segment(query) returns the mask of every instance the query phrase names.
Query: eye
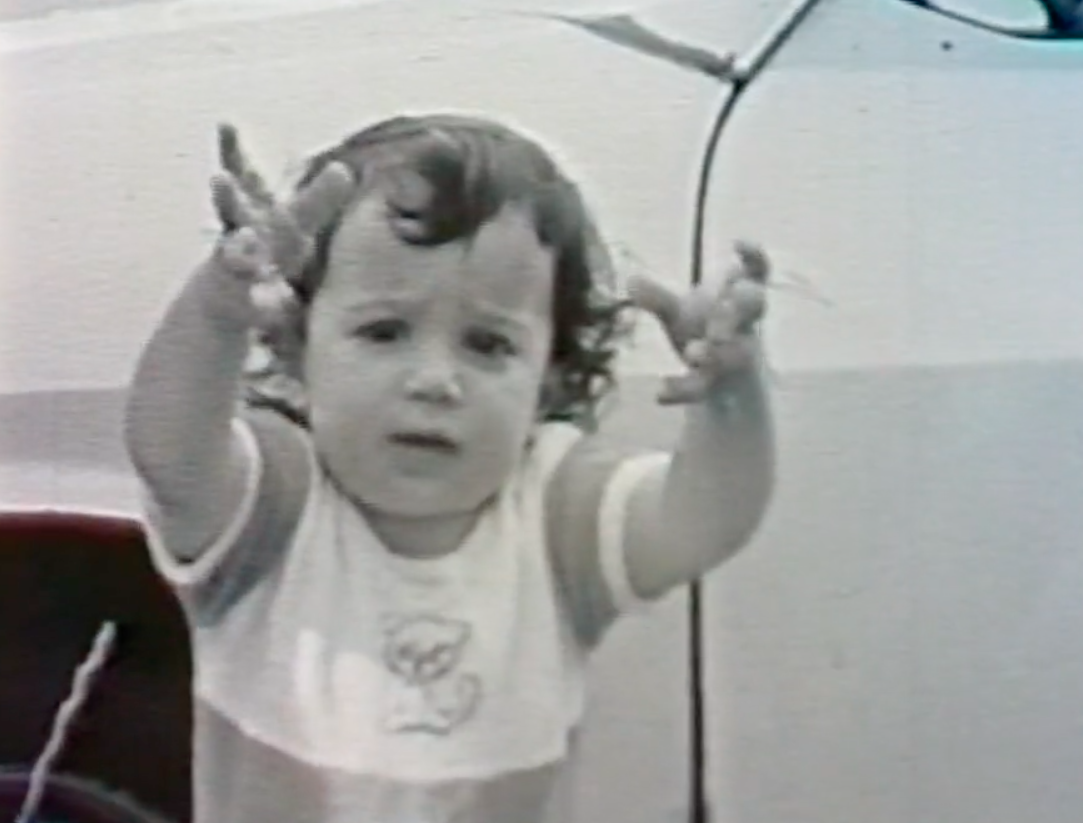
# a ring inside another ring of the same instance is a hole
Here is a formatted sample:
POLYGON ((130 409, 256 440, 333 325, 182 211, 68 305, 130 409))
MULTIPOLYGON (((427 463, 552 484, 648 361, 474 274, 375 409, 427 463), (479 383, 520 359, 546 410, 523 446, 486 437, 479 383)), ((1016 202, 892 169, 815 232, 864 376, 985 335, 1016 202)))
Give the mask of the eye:
POLYGON ((389 209, 392 219, 414 222, 423 220, 425 215, 422 209, 403 205, 390 204, 389 209))
POLYGON ((504 335, 492 331, 480 330, 473 330, 467 334, 466 343, 470 349, 486 357, 507 357, 514 356, 517 350, 514 344, 504 335))
POLYGON ((366 340, 377 343, 394 343, 408 336, 409 328, 405 321, 395 318, 386 318, 367 323, 357 330, 357 335, 366 340))

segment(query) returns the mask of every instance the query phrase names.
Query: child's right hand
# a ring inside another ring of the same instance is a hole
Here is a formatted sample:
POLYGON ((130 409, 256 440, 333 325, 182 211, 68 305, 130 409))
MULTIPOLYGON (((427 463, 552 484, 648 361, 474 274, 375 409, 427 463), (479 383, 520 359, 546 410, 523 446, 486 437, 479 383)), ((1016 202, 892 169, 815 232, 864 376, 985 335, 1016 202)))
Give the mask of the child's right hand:
POLYGON ((296 306, 296 294, 291 284, 296 282, 311 254, 315 236, 339 216, 354 192, 357 181, 348 167, 341 163, 331 163, 310 183, 284 202, 277 201, 244 155, 236 129, 228 124, 218 128, 221 170, 212 180, 213 203, 224 230, 216 252, 226 272, 247 284, 258 325, 277 324, 296 306))

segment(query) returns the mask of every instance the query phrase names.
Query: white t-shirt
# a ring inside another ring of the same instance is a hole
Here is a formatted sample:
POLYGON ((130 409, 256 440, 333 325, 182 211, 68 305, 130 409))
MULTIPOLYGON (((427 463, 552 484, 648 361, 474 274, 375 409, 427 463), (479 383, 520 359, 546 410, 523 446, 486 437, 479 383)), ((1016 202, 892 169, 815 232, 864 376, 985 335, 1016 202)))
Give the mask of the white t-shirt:
POLYGON ((193 563, 178 562, 149 527, 153 563, 179 595, 190 623, 194 657, 195 823, 536 823, 543 820, 558 777, 572 761, 585 702, 585 666, 592 643, 583 632, 598 638, 603 625, 635 601, 621 561, 619 526, 630 491, 646 463, 629 459, 613 474, 601 501, 599 558, 554 558, 546 539, 546 489, 555 468, 581 435, 574 426, 543 424, 516 472, 457 551, 438 559, 410 560, 389 552, 356 509, 326 477, 309 451, 310 485, 300 518, 279 541, 246 537, 270 483, 261 477, 260 440, 254 425, 237 422, 254 459, 246 502, 222 537, 193 563))

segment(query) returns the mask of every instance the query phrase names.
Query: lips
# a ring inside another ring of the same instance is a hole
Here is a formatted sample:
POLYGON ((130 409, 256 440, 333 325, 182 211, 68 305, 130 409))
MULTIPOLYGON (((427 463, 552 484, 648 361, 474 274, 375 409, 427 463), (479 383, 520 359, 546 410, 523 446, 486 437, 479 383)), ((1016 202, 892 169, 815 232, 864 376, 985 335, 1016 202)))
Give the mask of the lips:
POLYGON ((420 430, 395 432, 389 439, 397 445, 417 450, 445 454, 451 454, 458 451, 459 445, 449 436, 441 432, 420 430))

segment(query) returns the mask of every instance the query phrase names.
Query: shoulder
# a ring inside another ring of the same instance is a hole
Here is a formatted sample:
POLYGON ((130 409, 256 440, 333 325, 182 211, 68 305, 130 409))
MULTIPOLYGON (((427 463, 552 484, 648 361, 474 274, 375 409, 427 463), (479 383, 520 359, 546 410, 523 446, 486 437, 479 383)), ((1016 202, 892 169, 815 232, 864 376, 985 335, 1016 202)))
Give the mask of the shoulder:
POLYGON ((586 435, 581 428, 571 423, 557 421, 539 424, 534 430, 527 451, 522 474, 532 480, 548 484, 570 455, 584 442, 586 435))
POLYGON ((248 409, 234 419, 234 430, 248 456, 248 473, 244 495, 227 525, 195 560, 185 561, 165 550, 151 531, 150 550, 156 566, 181 599, 197 615, 210 620, 259 582, 290 545, 303 514, 316 477, 316 464, 307 432, 274 411, 248 409))
POLYGON ((631 585, 623 552, 623 531, 636 489, 666 461, 669 455, 577 429, 573 432, 553 433, 545 459, 548 469, 545 487, 545 514, 547 547, 558 588, 581 641, 588 647, 596 645, 607 628, 622 612, 642 606, 642 599, 631 585))

